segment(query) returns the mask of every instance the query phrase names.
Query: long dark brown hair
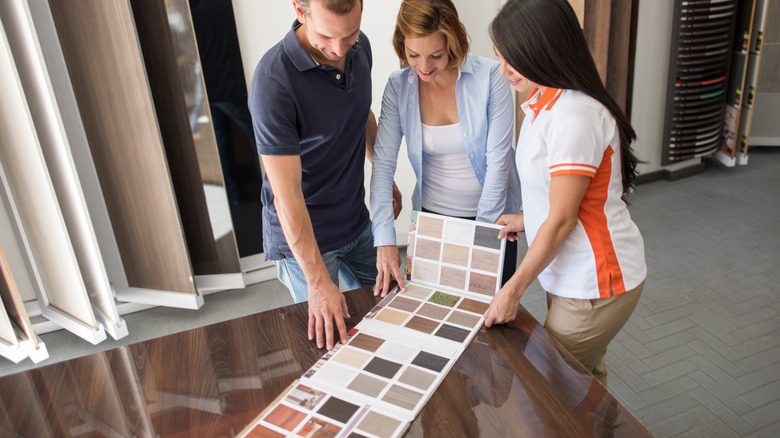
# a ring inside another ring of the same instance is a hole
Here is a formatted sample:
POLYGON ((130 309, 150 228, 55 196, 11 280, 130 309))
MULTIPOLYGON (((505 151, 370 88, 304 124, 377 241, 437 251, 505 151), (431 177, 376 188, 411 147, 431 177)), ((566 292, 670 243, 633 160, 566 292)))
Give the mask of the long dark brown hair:
POLYGON ((624 113, 608 93, 601 80, 575 13, 567 0, 509 0, 490 24, 490 35, 497 49, 509 65, 528 80, 546 87, 581 91, 604 105, 615 118, 619 132, 622 163, 622 178, 623 192, 627 193, 634 185, 638 160, 630 145, 636 138, 636 133, 624 113))

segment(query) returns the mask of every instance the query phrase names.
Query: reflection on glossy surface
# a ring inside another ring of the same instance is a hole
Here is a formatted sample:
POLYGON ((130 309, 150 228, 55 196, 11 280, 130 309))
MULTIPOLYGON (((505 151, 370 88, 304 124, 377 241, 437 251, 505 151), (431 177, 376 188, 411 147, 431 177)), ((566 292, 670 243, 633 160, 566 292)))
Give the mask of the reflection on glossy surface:
MULTIPOLYGON (((260 193, 261 179, 260 161, 255 146, 253 127, 248 107, 247 87, 231 0, 188 0, 190 13, 201 67, 196 74, 204 80, 199 82, 194 94, 193 105, 189 107, 191 123, 201 131, 204 126, 213 134, 217 147, 225 192, 230 202, 234 228, 237 238, 239 252, 242 257, 262 252, 261 213, 260 193)), ((174 0, 177 4, 183 0, 174 0)))
MULTIPOLYGON (((238 433, 324 353, 306 339, 307 304, 303 303, 172 335, 6 377, 0 379, 0 436, 90 436, 231 437, 238 433)), ((568 356, 562 353, 548 333, 523 309, 513 325, 481 330, 454 366, 406 434, 411 437, 602 436, 652 436, 611 394, 568 356)), ((368 288, 347 293, 351 328, 378 301, 368 288)))
POLYGON ((193 270, 196 275, 228 274, 241 272, 236 244, 227 201, 225 197, 216 143, 210 124, 191 123, 198 98, 204 94, 200 67, 187 0, 148 1, 131 0, 134 20, 152 95, 171 180, 176 193, 176 202, 193 270), (223 195, 217 197, 213 191, 205 191, 210 185, 223 195))
POLYGON ((205 99, 206 93, 201 63, 198 52, 188 0, 166 0, 165 4, 181 86, 187 108, 188 120, 195 146, 200 174, 213 234, 220 260, 235 258, 237 252, 236 239, 228 201, 225 192, 225 183, 220 165, 219 153, 212 123, 210 109, 205 99))

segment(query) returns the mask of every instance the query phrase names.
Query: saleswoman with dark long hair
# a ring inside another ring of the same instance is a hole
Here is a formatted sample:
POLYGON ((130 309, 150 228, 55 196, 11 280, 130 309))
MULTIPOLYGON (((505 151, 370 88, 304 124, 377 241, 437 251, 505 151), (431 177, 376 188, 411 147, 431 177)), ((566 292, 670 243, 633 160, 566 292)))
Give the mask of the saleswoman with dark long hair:
POLYGON ((490 31, 501 66, 501 73, 519 93, 532 92, 522 106, 525 116, 519 137, 516 164, 520 175, 524 215, 503 215, 497 222, 504 226, 499 235, 517 239, 514 233, 525 231, 529 248, 517 271, 493 299, 486 314, 486 326, 512 321, 516 315, 520 297, 536 277, 547 292, 548 312, 544 327, 598 379, 605 384, 607 371, 604 361, 607 346, 631 315, 639 299, 647 272, 641 234, 629 215, 623 195, 631 189, 636 173, 637 159, 630 147, 636 135, 627 118, 604 88, 573 9, 566 0, 509 0, 491 24, 490 31))

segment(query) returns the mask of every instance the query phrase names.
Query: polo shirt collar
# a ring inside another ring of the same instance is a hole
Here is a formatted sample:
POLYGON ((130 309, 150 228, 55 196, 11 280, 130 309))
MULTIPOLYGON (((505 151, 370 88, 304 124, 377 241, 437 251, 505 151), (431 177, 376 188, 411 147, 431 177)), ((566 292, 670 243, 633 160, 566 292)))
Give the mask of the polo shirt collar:
MULTIPOLYGON (((295 19, 293 23, 291 29, 284 38, 283 43, 285 51, 292 62, 299 71, 304 71, 319 67, 320 65, 303 46, 296 36, 295 31, 302 24, 295 19)), ((350 48, 345 56, 348 61, 359 48, 360 42, 360 37, 355 44, 350 48)))
POLYGON ((560 96, 563 90, 561 89, 551 87, 547 87, 544 93, 540 93, 538 88, 533 90, 533 91, 525 102, 534 113, 536 117, 543 110, 550 110, 554 105, 560 96))
POLYGON ((296 36, 295 31, 301 24, 295 19, 290 30, 286 35, 284 39, 284 48, 286 53, 292 62, 299 71, 304 71, 316 68, 318 64, 302 45, 296 36))

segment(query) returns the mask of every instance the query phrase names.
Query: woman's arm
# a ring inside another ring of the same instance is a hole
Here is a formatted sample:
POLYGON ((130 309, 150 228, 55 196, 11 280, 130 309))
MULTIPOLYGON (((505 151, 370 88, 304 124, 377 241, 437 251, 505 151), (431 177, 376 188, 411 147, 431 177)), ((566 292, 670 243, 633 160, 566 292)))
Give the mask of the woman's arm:
MULTIPOLYGON (((539 229, 524 258, 515 273, 494 297, 485 316, 485 323, 487 327, 512 321, 516 316, 520 298, 530 284, 557 256, 566 238, 575 228, 578 222, 578 213, 581 202, 591 180, 589 176, 569 174, 552 177, 550 188, 550 213, 539 229)), ((502 229, 503 235, 507 233, 502 229)))
POLYGON ((374 244, 377 248, 377 267, 378 273, 374 290, 375 295, 386 295, 389 291, 389 284, 393 277, 405 291, 402 275, 399 270, 400 260, 396 243, 393 204, 393 180, 397 164, 398 154, 403 134, 399 109, 399 93, 392 75, 385 88, 377 132, 376 141, 374 145, 370 189, 370 203, 373 225, 374 244))
POLYGON ((515 118, 514 103, 512 97, 512 89, 508 81, 500 76, 498 66, 490 71, 490 85, 488 106, 478 110, 486 111, 488 128, 486 139, 486 169, 484 183, 477 210, 477 220, 493 223, 504 212, 508 190, 510 167, 515 165, 512 161, 513 127, 515 118))

